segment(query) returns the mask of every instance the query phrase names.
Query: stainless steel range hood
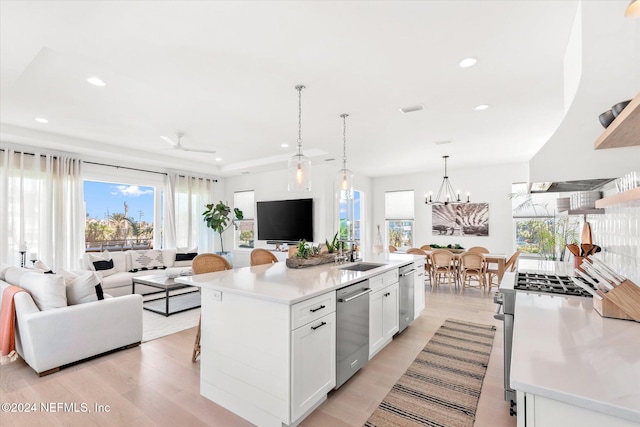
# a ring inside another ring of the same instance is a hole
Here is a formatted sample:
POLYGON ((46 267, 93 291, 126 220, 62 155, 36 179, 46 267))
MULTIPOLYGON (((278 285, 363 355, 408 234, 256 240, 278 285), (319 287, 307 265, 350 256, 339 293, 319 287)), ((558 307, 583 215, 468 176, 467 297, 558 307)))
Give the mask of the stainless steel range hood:
POLYGON ((568 181, 546 182, 537 182, 531 183, 530 192, 533 193, 567 192, 586 191, 592 191, 597 190, 616 178, 601 178, 599 179, 589 179, 568 181))

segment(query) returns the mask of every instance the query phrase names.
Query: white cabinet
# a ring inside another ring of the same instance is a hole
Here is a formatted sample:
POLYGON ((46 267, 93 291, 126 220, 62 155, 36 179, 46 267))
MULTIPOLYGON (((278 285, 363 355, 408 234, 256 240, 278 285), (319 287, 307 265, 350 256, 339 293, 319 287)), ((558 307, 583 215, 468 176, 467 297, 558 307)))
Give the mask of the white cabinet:
POLYGON ((291 419, 296 420, 323 398, 335 386, 336 372, 335 356, 336 352, 336 314, 335 311, 292 331, 292 351, 291 355, 292 369, 292 386, 291 419))
POLYGON ((417 271, 414 277, 414 319, 418 318, 421 312, 425 307, 425 287, 424 283, 425 277, 425 264, 424 260, 414 262, 414 266, 417 271))
POLYGON ((371 359, 375 354, 392 340, 394 334, 398 332, 399 322, 399 297, 398 299, 399 286, 398 281, 381 289, 376 290, 370 294, 369 331, 369 359, 371 359))
POLYGON ((528 393, 517 391, 517 427, 563 427, 567 426, 598 427, 604 426, 611 427, 638 427, 637 423, 592 410, 576 406, 528 393))

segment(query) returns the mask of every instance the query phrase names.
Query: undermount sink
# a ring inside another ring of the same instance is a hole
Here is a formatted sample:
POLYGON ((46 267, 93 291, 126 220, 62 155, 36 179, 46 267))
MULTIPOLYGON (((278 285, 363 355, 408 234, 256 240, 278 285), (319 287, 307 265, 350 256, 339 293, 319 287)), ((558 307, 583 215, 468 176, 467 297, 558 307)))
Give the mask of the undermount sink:
POLYGON ((383 266, 387 265, 385 264, 369 263, 354 263, 356 264, 352 264, 342 267, 338 267, 338 269, 353 271, 362 271, 360 272, 366 271, 383 266))

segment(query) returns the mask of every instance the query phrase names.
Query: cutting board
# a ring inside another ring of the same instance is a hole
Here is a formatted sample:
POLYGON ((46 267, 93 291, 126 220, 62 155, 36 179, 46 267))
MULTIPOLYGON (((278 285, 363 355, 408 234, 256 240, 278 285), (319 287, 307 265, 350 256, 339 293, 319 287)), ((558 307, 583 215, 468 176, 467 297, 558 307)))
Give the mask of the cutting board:
POLYGON ((582 230, 581 239, 581 243, 584 244, 592 244, 592 236, 590 224, 586 221, 585 222, 582 230))

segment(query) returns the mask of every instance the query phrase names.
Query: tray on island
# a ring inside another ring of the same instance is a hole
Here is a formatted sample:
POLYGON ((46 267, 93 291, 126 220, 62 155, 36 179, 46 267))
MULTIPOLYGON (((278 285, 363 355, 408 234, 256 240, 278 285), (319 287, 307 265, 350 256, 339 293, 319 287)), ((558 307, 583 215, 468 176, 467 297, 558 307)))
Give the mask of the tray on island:
POLYGON ((315 266, 328 263, 331 263, 335 261, 335 254, 331 253, 332 254, 322 254, 314 256, 307 258, 300 258, 292 257, 286 259, 286 266, 290 268, 303 268, 315 266))

